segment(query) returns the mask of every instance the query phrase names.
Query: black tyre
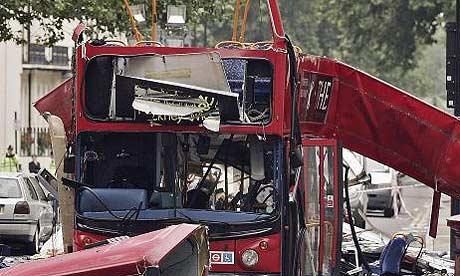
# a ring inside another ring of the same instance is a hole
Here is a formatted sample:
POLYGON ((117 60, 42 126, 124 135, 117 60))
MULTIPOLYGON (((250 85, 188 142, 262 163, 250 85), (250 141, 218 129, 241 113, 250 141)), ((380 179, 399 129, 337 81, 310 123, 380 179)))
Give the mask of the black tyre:
POLYGON ((387 208, 384 209, 384 217, 393 217, 395 212, 394 211, 392 204, 391 207, 387 208))
POLYGON ((40 246, 39 233, 39 227, 37 224, 36 230, 34 234, 32 242, 27 245, 27 248, 28 254, 33 255, 39 253, 40 246))
POLYGON ((365 229, 366 225, 366 221, 361 216, 358 212, 353 212, 354 225, 363 229, 365 229))
POLYGON ((402 202, 400 195, 398 195, 397 200, 398 214, 401 212, 402 202))

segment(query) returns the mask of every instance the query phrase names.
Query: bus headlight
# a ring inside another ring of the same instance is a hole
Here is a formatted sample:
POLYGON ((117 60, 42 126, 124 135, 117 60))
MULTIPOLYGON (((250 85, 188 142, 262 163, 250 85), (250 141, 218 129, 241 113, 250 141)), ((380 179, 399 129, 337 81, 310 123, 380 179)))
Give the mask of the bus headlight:
POLYGON ((258 253, 254 250, 253 249, 250 249, 246 250, 242 253, 241 258, 244 265, 250 267, 254 266, 258 263, 259 259, 258 253))

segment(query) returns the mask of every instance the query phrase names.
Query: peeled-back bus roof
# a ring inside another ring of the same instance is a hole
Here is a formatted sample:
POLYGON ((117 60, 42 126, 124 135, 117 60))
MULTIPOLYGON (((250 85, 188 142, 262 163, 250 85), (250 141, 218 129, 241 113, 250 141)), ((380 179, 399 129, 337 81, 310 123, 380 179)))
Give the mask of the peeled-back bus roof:
MULTIPOLYGON (((381 80, 336 60, 305 55, 299 57, 300 92, 299 109, 301 116, 304 108, 302 96, 309 95, 305 90, 303 75, 320 75, 319 81, 329 81, 334 82, 326 101, 321 101, 321 108, 327 107, 327 111, 319 116, 304 117, 324 120, 319 123, 301 120, 301 129, 303 133, 318 137, 330 138, 340 140, 345 147, 393 168, 451 196, 460 197, 460 120, 381 80)), ((70 131, 72 95, 71 90, 72 81, 70 79, 38 101, 35 106, 42 113, 47 111, 62 118, 68 135, 70 131)), ((277 101, 276 105, 285 104, 277 101)))
POLYGON ((299 67, 302 73, 332 78, 334 83, 329 96, 329 104, 325 121, 319 124, 305 121, 301 122, 302 131, 321 137, 333 138, 342 141, 343 146, 391 167, 418 180, 423 183, 451 196, 460 197, 460 121, 449 114, 416 98, 408 93, 372 76, 336 60, 312 56, 302 56, 299 67))

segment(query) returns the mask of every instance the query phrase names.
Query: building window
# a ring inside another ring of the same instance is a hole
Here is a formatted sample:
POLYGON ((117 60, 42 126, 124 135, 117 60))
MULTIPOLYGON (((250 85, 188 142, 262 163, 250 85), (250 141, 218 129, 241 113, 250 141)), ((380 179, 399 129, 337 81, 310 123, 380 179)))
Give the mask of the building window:
MULTIPOLYGON (((68 47, 60 46, 47 47, 43 45, 35 44, 29 44, 30 50, 27 63, 30 64, 48 65, 65 66, 69 66, 69 62, 68 47)), ((27 48, 24 49, 27 50, 27 48)))
POLYGON ((20 134, 20 150, 21 148, 20 155, 23 156, 30 156, 35 153, 38 156, 50 156, 52 151, 50 135, 49 134, 48 128, 33 127, 29 128, 27 127, 21 129, 20 134))
POLYGON ((45 49, 46 47, 44 45, 30 44, 29 63, 32 64, 47 64, 45 56, 45 49))
POLYGON ((52 48, 52 63, 55 65, 67 66, 69 61, 68 54, 68 47, 56 46, 52 48))

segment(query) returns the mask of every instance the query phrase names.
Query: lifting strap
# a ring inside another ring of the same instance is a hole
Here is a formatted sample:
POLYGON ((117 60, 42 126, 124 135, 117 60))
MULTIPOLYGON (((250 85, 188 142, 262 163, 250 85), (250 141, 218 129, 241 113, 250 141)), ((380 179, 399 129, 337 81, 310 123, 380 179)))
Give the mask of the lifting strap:
POLYGON ((143 41, 143 37, 141 33, 139 31, 136 25, 136 22, 133 16, 129 5, 128 0, 123 0, 124 2, 125 8, 126 8, 131 25, 134 36, 137 42, 143 41))
POLYGON ((153 41, 157 41, 157 0, 152 0, 152 19, 151 36, 151 40, 153 41))
POLYGON ((239 41, 239 42, 243 43, 245 39, 245 35, 247 22, 247 19, 250 7, 250 0, 246 0, 246 2, 243 19, 239 41))
POLYGON ((236 5, 234 13, 233 22, 233 26, 232 41, 236 41, 237 37, 238 28, 239 14, 240 9, 241 5, 241 0, 236 0, 236 5))

